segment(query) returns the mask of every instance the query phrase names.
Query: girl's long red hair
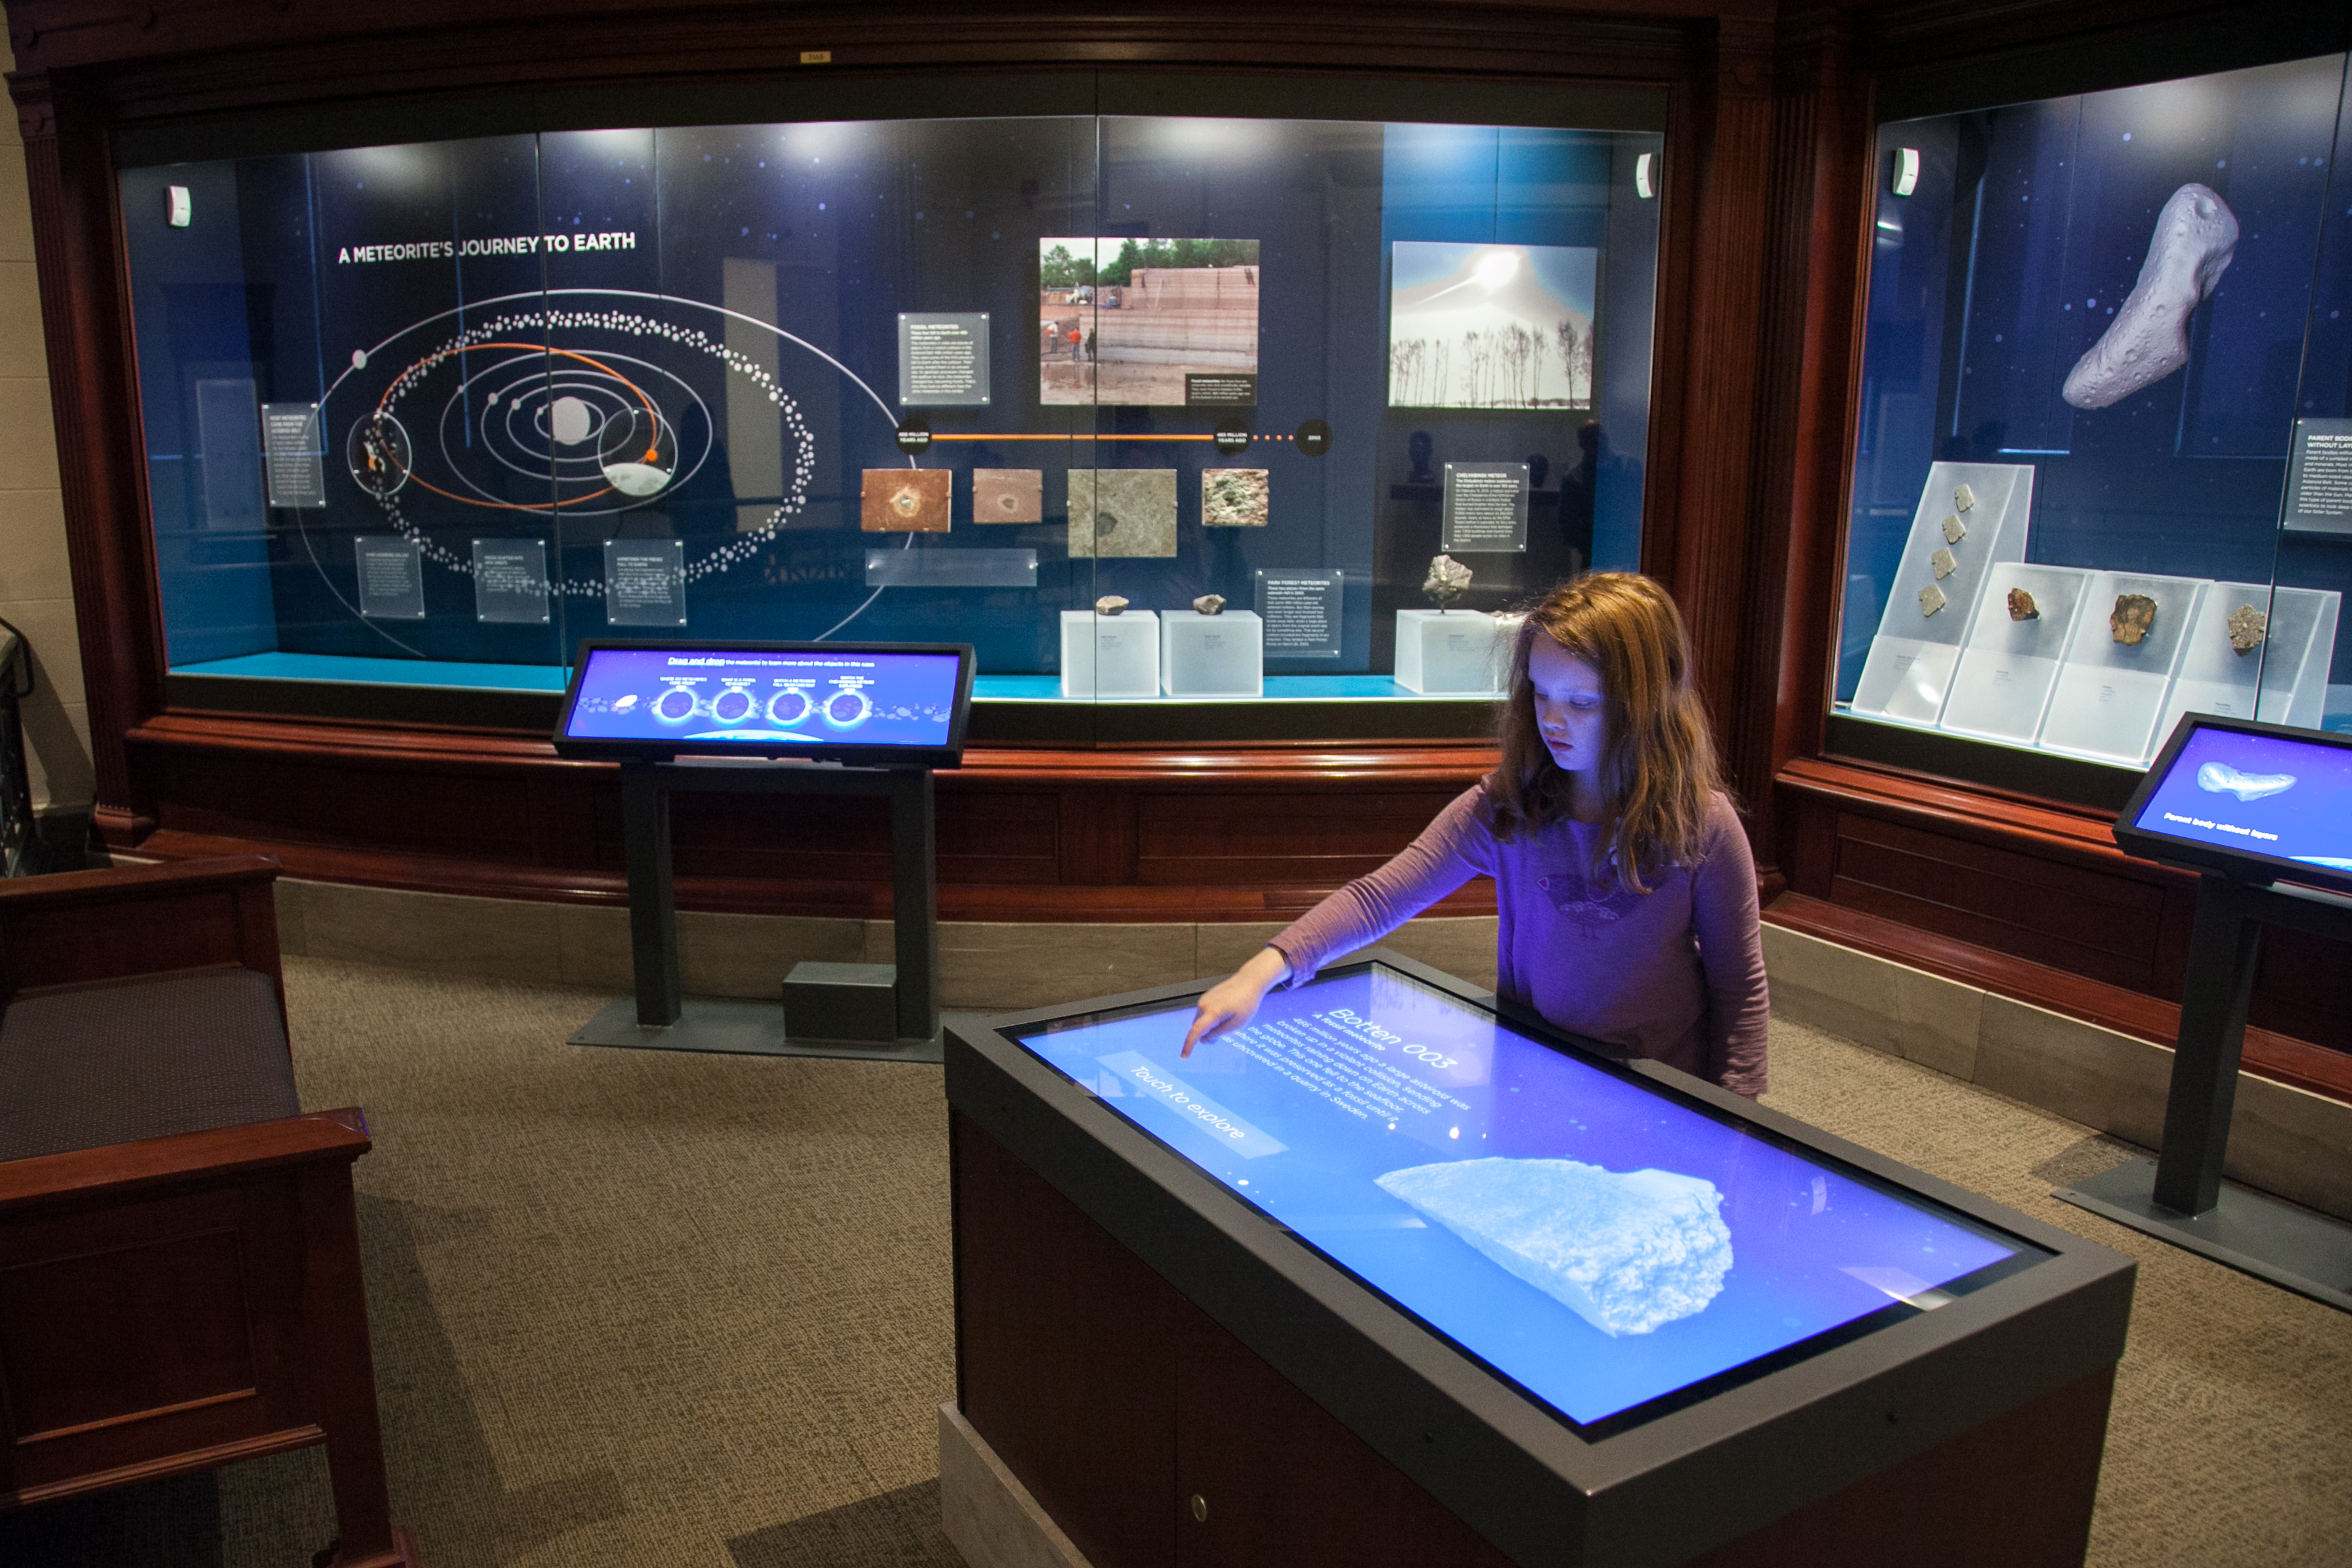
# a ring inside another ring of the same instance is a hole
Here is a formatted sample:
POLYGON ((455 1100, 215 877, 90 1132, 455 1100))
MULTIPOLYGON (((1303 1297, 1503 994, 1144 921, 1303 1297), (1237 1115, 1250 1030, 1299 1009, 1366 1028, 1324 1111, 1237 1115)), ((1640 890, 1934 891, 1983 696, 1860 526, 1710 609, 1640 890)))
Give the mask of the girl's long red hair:
MULTIPOLYGON (((1692 681, 1688 637, 1674 601, 1658 583, 1634 573, 1596 573, 1579 576, 1553 590, 1528 611, 1514 642, 1509 689, 1500 721, 1501 763, 1487 782, 1497 838, 1508 839, 1549 826, 1570 812, 1569 775, 1555 763, 1538 731, 1528 668, 1535 637, 1548 637, 1601 675, 1606 731, 1597 781, 1603 802, 1603 835, 1596 846, 1596 860, 1613 859, 1618 882, 1646 893, 1645 879, 1668 865, 1695 859, 1710 796, 1724 788, 1708 721, 1692 681)), ((1597 864, 1587 870, 1598 879, 1605 867, 1597 864)))

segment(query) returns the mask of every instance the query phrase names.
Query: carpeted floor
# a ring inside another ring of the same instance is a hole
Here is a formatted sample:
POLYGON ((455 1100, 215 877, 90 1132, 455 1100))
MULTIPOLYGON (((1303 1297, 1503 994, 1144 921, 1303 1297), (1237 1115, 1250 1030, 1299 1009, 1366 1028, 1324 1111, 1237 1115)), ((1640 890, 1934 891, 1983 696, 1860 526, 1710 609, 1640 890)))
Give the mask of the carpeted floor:
MULTIPOLYGON (((430 1568, 954 1568, 937 1522, 934 1408, 954 1390, 943 1100, 936 1068, 577 1049, 562 1043, 604 996, 292 958, 287 980, 304 1104, 367 1106, 378 1141, 356 1173, 395 1517, 416 1531, 430 1568)), ((2130 1348, 2119 1379, 2091 1559, 2095 1564, 2352 1564, 2352 1320, 2053 1202, 2047 1191, 2136 1153, 2073 1124, 1797 1025, 1774 1024, 1772 1104, 1802 1119, 2130 1254, 2142 1262, 2130 1348)), ((14 1568, 294 1568, 332 1533, 324 1468, 317 1450, 0 1518, 0 1563, 14 1568)))

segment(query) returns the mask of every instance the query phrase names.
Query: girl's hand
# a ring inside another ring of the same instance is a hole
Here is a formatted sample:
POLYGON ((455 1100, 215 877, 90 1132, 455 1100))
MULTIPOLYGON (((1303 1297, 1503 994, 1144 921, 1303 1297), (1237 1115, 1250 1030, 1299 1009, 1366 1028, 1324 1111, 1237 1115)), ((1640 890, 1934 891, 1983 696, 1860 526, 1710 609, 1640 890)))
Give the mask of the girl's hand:
POLYGON ((1249 1024, 1268 992, 1290 974, 1288 963, 1279 951, 1269 946, 1252 957, 1240 970, 1203 993, 1196 1005, 1196 1015, 1180 1056, 1188 1058, 1197 1043, 1249 1024))

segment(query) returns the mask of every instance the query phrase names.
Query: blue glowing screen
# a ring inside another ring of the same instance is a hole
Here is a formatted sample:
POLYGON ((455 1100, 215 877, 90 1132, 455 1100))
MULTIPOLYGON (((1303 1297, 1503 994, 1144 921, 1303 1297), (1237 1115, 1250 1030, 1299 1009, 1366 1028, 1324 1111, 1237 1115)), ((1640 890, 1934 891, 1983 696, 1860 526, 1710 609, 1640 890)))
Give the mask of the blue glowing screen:
POLYGON ((2352 873, 2352 749, 2291 738, 2200 726, 2186 743, 2133 825, 2146 832, 2299 862, 2337 873, 2352 873))
POLYGON ((788 750, 803 744, 814 751, 844 745, 934 748, 949 744, 960 673, 958 654, 857 651, 759 652, 677 648, 591 648, 565 727, 565 737, 583 740, 663 741, 788 750))
POLYGON ((1883 1324, 1947 1305, 1961 1280, 2040 1250, 1887 1187, 1524 1035, 1391 970, 1374 966, 1271 995, 1252 1024, 1179 1057, 1192 1005, 1055 1021, 1017 1036, 1026 1048, 1387 1299, 1575 1424, 1598 1423, 1876 1316, 1883 1324))

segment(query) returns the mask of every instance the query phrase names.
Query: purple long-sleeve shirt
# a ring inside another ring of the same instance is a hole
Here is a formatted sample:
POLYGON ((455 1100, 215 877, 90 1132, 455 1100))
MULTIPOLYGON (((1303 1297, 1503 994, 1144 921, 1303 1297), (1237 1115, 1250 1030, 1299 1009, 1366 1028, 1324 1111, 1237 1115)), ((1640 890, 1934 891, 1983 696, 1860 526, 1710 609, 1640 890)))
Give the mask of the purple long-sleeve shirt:
POLYGON ((1567 820, 1504 843, 1494 837, 1492 807, 1484 782, 1456 797, 1408 848, 1385 866, 1338 890, 1272 940, 1298 984, 1331 958, 1377 941, 1478 874, 1495 878, 1498 901, 1497 989, 1566 1030, 1609 1041, 1746 1095, 1765 1090, 1769 1003, 1753 858, 1735 812, 1723 795, 1710 799, 1696 856, 1654 875, 1646 895, 1585 876, 1598 826, 1567 820))

